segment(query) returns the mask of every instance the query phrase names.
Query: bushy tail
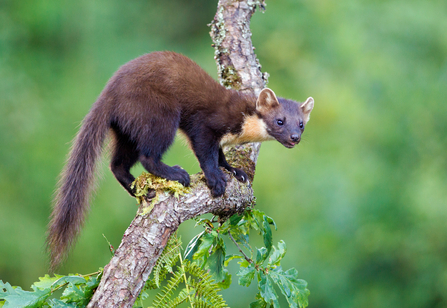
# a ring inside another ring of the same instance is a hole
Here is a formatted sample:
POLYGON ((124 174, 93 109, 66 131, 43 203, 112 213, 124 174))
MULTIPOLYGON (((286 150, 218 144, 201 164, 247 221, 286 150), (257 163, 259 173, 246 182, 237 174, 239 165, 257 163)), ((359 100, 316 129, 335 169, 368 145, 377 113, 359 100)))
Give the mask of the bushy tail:
POLYGON ((50 254, 50 270, 54 272, 65 256, 67 251, 73 243, 79 233, 84 221, 85 214, 89 207, 88 200, 92 190, 96 166, 96 162, 101 153, 103 143, 109 127, 109 117, 104 107, 104 100, 101 96, 83 121, 82 125, 75 139, 66 165, 61 175, 58 185, 58 189, 54 201, 54 205, 48 230, 47 244, 50 254))

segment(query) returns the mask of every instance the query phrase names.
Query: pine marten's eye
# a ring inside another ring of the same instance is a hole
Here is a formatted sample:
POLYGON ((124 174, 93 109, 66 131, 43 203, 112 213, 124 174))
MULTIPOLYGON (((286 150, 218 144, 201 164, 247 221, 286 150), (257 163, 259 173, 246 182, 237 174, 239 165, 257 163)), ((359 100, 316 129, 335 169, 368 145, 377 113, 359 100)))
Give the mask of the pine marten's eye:
POLYGON ((299 126, 302 130, 304 128, 304 124, 303 121, 300 121, 299 126))
POLYGON ((281 126, 284 124, 284 121, 280 119, 277 119, 277 123, 280 127, 281 126))

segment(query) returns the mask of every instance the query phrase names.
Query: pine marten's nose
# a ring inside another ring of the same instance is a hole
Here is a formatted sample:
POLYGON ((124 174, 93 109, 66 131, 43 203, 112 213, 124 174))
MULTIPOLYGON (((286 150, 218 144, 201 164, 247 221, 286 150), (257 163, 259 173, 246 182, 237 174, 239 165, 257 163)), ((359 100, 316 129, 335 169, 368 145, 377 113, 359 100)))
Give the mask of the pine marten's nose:
POLYGON ((292 134, 290 137, 290 139, 294 142, 299 142, 300 140, 300 136, 297 134, 292 134))

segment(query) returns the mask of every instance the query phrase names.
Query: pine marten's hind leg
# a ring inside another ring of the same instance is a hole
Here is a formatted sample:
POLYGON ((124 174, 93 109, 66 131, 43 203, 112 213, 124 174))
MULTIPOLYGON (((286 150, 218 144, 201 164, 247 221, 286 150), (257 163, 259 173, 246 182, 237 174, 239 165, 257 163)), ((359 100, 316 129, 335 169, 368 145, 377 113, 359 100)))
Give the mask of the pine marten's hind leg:
POLYGON ((134 142, 130 141, 127 136, 114 129, 113 132, 114 141, 113 154, 111 162, 110 167, 114 175, 120 184, 128 191, 131 196, 135 196, 135 192, 131 187, 132 183, 135 179, 133 175, 130 172, 130 168, 137 162, 138 158, 138 150, 137 150, 134 142))

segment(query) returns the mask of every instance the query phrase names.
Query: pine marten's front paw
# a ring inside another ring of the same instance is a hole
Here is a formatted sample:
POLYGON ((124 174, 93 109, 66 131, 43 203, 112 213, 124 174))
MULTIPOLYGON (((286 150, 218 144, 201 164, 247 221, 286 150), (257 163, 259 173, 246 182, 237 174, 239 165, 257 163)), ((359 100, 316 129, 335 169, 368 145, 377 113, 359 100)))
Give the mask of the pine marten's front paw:
POLYGON ((189 175, 184 169, 177 165, 176 165, 172 167, 172 169, 173 171, 171 175, 174 179, 175 180, 182 184, 182 185, 186 187, 190 186, 190 177, 189 175))
POLYGON ((210 189, 213 196, 214 197, 218 197, 224 194, 225 193, 226 183, 225 177, 223 172, 219 170, 221 172, 217 172, 214 174, 208 175, 207 178, 207 185, 210 189))

